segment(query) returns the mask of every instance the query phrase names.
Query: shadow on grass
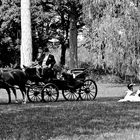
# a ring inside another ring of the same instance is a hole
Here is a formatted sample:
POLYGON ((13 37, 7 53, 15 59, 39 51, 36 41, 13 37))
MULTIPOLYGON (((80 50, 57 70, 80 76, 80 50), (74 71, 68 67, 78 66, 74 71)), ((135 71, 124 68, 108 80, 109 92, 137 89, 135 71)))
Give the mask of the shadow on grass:
POLYGON ((43 139, 55 138, 61 136, 71 137, 75 135, 79 136, 82 135, 91 135, 95 136, 100 135, 107 133, 111 133, 127 129, 132 130, 136 129, 136 130, 140 129, 140 112, 139 107, 140 103, 129 103, 131 102, 124 103, 120 103, 116 102, 116 98, 111 98, 98 98, 94 101, 74 101, 70 102, 66 101, 62 101, 51 103, 52 102, 46 103, 29 103, 26 105, 14 105, 16 104, 8 105, 4 105, 0 106, 0 110, 7 110, 7 111, 0 113, 1 122, 0 125, 0 138, 3 139, 32 139, 36 140, 43 139), (16 111, 10 111, 14 109, 16 111))

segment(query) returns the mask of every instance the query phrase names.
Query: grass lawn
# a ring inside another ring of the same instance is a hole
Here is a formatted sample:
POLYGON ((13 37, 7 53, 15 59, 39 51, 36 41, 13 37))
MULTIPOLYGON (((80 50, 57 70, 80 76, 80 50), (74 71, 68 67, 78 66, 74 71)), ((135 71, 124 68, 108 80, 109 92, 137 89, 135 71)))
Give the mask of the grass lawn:
POLYGON ((18 104, 8 104, 3 101, 0 105, 0 139, 5 140, 48 140, 46 139, 55 140, 94 140, 92 139, 101 140, 105 139, 110 140, 140 140, 140 103, 132 103, 128 102, 124 103, 118 103, 117 100, 123 95, 123 91, 126 89, 124 85, 114 85, 100 84, 99 86, 98 84, 99 90, 98 96, 95 101, 78 101, 72 102, 64 101, 60 101, 53 103, 52 102, 48 103, 27 103, 26 105, 18 104))

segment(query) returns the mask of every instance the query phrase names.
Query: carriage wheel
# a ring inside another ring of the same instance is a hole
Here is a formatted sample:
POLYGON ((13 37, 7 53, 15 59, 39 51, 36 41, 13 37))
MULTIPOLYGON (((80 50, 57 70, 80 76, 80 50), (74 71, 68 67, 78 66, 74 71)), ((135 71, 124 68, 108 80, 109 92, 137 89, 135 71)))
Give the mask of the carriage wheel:
POLYGON ((84 84, 81 88, 80 92, 80 96, 82 100, 94 100, 96 98, 97 94, 97 86, 95 82, 96 81, 90 80, 92 79, 88 79, 84 81, 84 84))
POLYGON ((75 101, 79 99, 79 89, 75 90, 62 90, 62 94, 65 100, 70 101, 75 101))
POLYGON ((56 85, 52 84, 53 83, 49 83, 45 85, 42 90, 41 93, 43 101, 47 102, 48 101, 57 101, 59 96, 59 91, 56 85))
POLYGON ((27 96, 29 101, 32 102, 40 102, 42 99, 41 92, 42 86, 33 85, 33 86, 28 87, 27 92, 27 96))

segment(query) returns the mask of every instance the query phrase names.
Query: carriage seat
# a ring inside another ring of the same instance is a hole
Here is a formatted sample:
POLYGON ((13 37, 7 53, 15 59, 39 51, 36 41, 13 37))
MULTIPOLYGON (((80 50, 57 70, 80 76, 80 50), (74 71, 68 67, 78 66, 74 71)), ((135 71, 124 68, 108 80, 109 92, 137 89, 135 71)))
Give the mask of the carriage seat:
POLYGON ((78 80, 72 76, 74 75, 70 73, 63 72, 62 75, 63 78, 64 76, 64 80, 68 83, 67 84, 68 87, 77 89, 79 87, 83 84, 83 81, 79 80, 78 80))

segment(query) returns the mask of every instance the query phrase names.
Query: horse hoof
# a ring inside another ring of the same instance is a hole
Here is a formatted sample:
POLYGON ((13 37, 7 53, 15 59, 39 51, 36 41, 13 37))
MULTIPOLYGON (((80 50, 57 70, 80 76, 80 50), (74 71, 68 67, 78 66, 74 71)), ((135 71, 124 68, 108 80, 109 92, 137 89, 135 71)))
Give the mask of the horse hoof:
POLYGON ((26 104, 26 101, 23 101, 22 104, 26 104))
POLYGON ((18 100, 16 100, 15 103, 18 103, 18 100))

